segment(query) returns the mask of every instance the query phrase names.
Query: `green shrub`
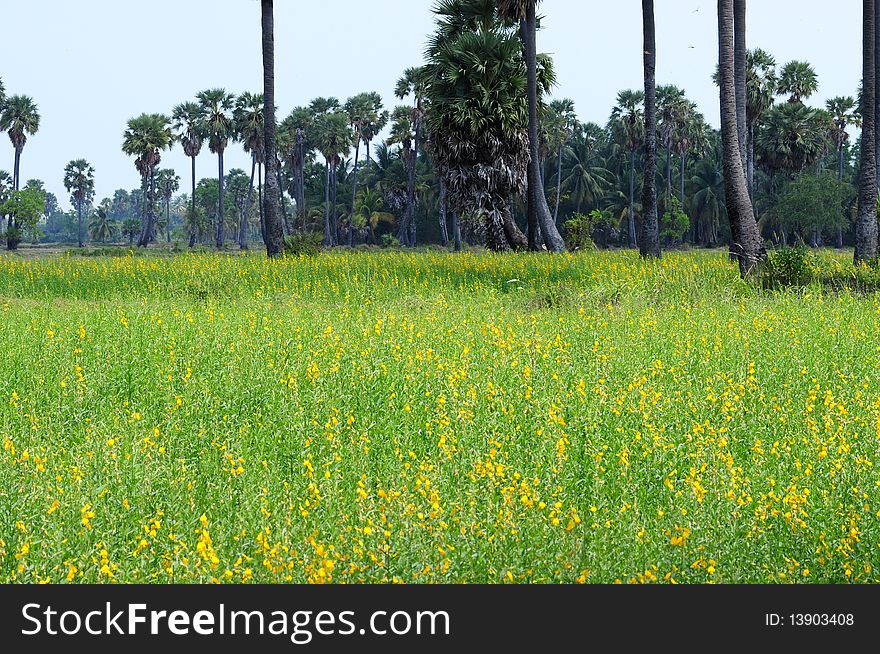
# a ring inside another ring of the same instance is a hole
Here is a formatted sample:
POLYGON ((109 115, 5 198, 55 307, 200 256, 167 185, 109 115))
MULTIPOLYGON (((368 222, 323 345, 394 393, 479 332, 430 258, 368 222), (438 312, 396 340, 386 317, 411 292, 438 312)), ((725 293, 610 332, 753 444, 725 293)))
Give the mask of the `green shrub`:
POLYGON ((315 256, 322 251, 323 238, 321 234, 314 232, 297 232, 284 238, 284 254, 290 256, 315 256))
POLYGON ((812 253, 805 247, 799 246, 797 247, 785 247, 769 252, 767 260, 762 268, 761 275, 765 287, 774 288, 793 286, 801 286, 809 284, 815 276, 811 266, 812 253))

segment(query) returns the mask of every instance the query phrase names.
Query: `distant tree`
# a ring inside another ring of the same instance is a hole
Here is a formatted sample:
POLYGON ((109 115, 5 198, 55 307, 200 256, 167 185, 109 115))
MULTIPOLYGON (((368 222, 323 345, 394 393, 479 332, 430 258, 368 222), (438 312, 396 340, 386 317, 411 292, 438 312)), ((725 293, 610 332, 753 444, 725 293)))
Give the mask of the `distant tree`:
POLYGON ((790 96, 788 102, 792 104, 799 103, 813 95, 818 89, 818 77, 811 65, 807 62, 794 60, 784 65, 780 73, 777 90, 778 94, 790 96))
POLYGON ((171 147, 174 137, 169 122, 169 118, 160 114, 144 114, 129 121, 123 139, 122 149, 125 154, 136 157, 135 165, 142 178, 142 191, 143 227, 138 247, 146 247, 154 240, 155 206, 155 172, 161 161, 161 152, 171 147))
MULTIPOLYGON (((356 95, 347 101, 344 108, 349 117, 351 126, 354 131, 355 153, 352 186, 352 206, 356 206, 356 202, 358 187, 358 170, 360 146, 362 142, 366 146, 368 158, 371 141, 387 123, 389 116, 388 112, 383 110, 383 105, 381 97, 378 93, 370 92, 356 95)), ((349 247, 353 247, 353 229, 349 229, 349 247)))
POLYGON ((219 185, 217 217, 218 221, 216 226, 215 243, 217 249, 223 249, 225 242, 225 237, 224 173, 224 154, 229 142, 235 135, 235 127, 232 113, 235 103, 235 96, 221 88, 201 91, 197 96, 202 112, 209 148, 218 158, 218 173, 219 185))
POLYGON ((94 197, 94 168, 84 159, 77 159, 68 163, 64 171, 64 185, 70 195, 71 202, 77 213, 77 238, 79 247, 83 247, 83 214, 85 207, 89 205, 94 197))
POLYGON ((637 244, 635 214, 636 155, 644 146, 645 134, 644 111, 644 91, 625 90, 620 92, 617 97, 617 103, 612 111, 609 127, 615 141, 622 146, 627 155, 629 163, 629 183, 628 240, 630 248, 635 248, 637 244))
MULTIPOLYGON (((191 211, 195 214, 196 164, 196 159, 202 149, 207 130, 204 112, 201 105, 195 102, 187 102, 177 105, 174 109, 172 114, 173 128, 186 156, 191 159, 191 211)), ((189 247, 193 247, 195 243, 195 232, 190 232, 189 241, 189 247)))
POLYGON ((156 179, 157 193, 164 206, 165 211, 164 230, 166 234, 166 242, 171 243, 171 202, 174 194, 178 192, 180 187, 180 177, 171 169, 162 169, 157 172, 156 179))
POLYGON ((13 251, 17 249, 23 235, 34 232, 44 209, 44 193, 36 188, 27 187, 20 191, 13 190, 6 201, 0 207, 0 214, 10 217, 6 232, 7 249, 13 251))
MULTIPOLYGON (((263 181, 262 168, 265 162, 264 139, 264 102, 263 95, 244 92, 237 100, 234 114, 234 118, 237 135, 246 153, 251 155, 252 170, 250 178, 250 190, 247 202, 252 202, 252 193, 255 171, 259 192, 258 203, 261 233, 263 229, 263 199, 262 195, 263 181)), ((240 222, 238 232, 237 241, 241 249, 248 249, 246 222, 240 222)))
POLYGON ((115 222, 109 218, 107 211, 103 208, 98 207, 94 212, 88 226, 90 237, 94 240, 104 243, 112 239, 117 230, 117 226, 115 222))

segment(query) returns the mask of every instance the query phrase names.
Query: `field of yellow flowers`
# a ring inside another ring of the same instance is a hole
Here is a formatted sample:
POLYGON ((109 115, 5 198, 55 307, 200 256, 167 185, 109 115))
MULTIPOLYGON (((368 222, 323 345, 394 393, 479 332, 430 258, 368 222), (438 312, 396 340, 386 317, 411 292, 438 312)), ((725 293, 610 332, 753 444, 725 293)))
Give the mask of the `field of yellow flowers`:
POLYGON ((877 582, 880 560, 880 301, 872 295, 824 292, 818 288, 768 292, 740 280, 722 252, 673 253, 658 263, 642 263, 632 252, 545 256, 422 252, 337 254, 270 262, 258 255, 0 258, 0 582, 61 583, 305 582, 502 583, 563 582, 877 582))

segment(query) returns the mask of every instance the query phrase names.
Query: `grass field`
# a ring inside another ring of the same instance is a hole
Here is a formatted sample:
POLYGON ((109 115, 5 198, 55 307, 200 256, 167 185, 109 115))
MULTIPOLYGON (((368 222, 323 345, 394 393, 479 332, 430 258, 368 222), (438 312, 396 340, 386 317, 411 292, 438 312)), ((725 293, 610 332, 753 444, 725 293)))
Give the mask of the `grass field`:
POLYGON ((880 559, 880 304, 874 296, 823 292, 817 287, 768 293, 740 280, 721 252, 674 253, 658 264, 643 264, 631 253, 543 256, 425 253, 329 255, 271 263, 259 256, 0 258, 0 582, 407 582, 877 582, 880 559))

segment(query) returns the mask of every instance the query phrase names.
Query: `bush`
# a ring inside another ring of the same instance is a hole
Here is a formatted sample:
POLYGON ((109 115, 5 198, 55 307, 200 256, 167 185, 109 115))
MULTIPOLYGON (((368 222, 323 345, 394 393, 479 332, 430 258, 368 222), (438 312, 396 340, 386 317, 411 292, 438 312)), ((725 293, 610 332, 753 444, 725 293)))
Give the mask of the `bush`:
POLYGON ((769 252, 767 260, 763 266, 761 273, 762 280, 765 287, 774 288, 789 286, 800 286, 809 284, 814 276, 811 266, 812 255, 806 247, 801 246, 797 247, 785 247, 769 252))
POLYGON ((284 238, 284 254, 288 256, 316 256, 322 251, 323 239, 321 234, 314 232, 297 232, 284 238))
POLYGON ((589 215, 576 214, 564 223, 566 234, 566 239, 570 248, 583 250, 588 249, 595 249, 596 247, 593 237, 594 230, 601 229, 605 229, 611 222, 609 215, 605 212, 594 210, 589 215))
POLYGON ((381 238, 381 243, 382 247, 389 248, 396 248, 400 246, 400 242, 397 238, 390 234, 383 234, 381 238))
POLYGON ((686 213, 682 211, 680 199, 672 195, 668 210, 664 213, 660 220, 660 235, 668 245, 676 245, 680 243, 683 237, 690 227, 690 220, 686 213))

